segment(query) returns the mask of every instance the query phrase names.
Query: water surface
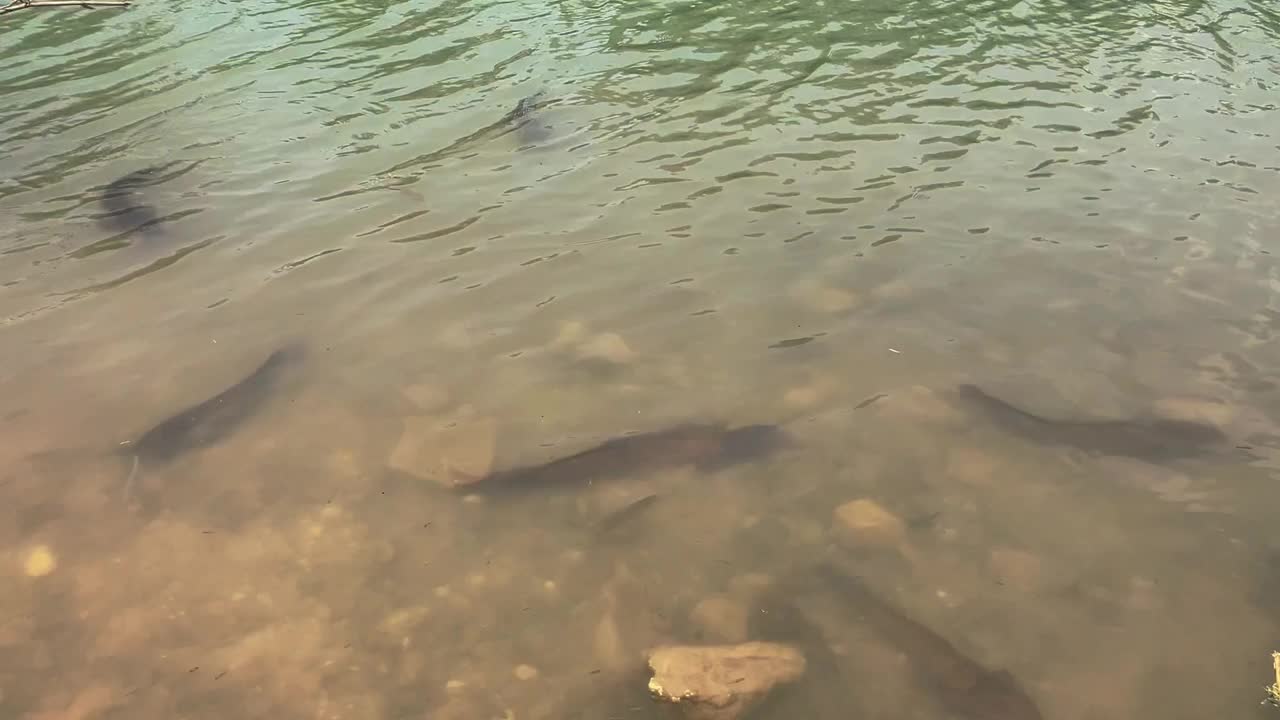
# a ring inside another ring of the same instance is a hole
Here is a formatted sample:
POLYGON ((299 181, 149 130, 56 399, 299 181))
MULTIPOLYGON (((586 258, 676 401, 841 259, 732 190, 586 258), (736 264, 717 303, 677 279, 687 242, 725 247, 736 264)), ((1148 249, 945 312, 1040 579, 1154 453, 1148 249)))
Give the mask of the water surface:
MULTIPOLYGON (((708 621, 706 607, 761 610, 758 590, 802 561, 827 556, 860 568, 868 585, 985 666, 1010 670, 1047 718, 1259 717, 1280 611, 1275 531, 1280 267, 1273 257, 1280 175, 1276 122, 1280 12, 1265 2, 790 2, 348 2, 191 3, 181 0, 116 10, 26 10, 1 17, 0 122, 0 423, 0 718, 537 718, 654 716, 636 669, 646 648, 662 643, 738 641, 733 623, 708 621), (630 432, 654 432, 686 423, 777 424, 796 442, 784 451, 716 471, 642 463, 608 482, 480 502, 441 490, 437 479, 544 463, 630 432), (1229 440, 1218 452, 1158 462, 1012 435, 948 393, 971 383, 1041 417, 1076 420, 1163 416, 1215 423, 1229 440), (310 350, 233 433, 136 478, 156 504, 144 513, 125 498, 129 443, 168 417, 226 389, 291 342, 310 350), (840 531, 835 508, 863 497, 901 518, 903 533, 871 545, 840 531), (627 521, 605 544, 595 532, 614 512, 627 521)), ((952 711, 923 692, 899 649, 857 623, 824 624, 838 667, 818 685, 859 717, 944 718, 952 711)))

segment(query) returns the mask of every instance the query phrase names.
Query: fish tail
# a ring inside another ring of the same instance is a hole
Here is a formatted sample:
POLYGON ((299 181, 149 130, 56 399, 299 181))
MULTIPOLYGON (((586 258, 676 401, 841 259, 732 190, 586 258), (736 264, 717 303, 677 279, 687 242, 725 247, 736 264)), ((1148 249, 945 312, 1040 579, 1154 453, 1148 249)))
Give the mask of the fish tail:
POLYGON ((1029 425, 1038 426, 1051 425, 1052 421, 1022 409, 1000 398, 993 396, 975 385, 968 384, 961 385, 958 389, 962 398, 966 399, 980 409, 1001 421, 1008 422, 1018 422, 1029 425))

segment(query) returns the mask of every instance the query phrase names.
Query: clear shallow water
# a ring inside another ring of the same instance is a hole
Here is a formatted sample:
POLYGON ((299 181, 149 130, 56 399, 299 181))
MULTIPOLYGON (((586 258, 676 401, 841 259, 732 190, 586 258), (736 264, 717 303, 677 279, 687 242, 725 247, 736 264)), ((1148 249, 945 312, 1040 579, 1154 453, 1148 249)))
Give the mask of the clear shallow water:
MULTIPOLYGON (((1272 255, 1280 152, 1274 129, 1280 14, 1264 3, 463 4, 140 4, 126 11, 26 11, 4 16, 0 162, 0 333, 0 531, 7 591, 0 596, 0 717, 558 717, 652 713, 630 672, 646 646, 716 639, 694 607, 714 595, 756 611, 754 587, 807 559, 831 555, 856 563, 880 592, 986 665, 1010 669, 1048 718, 1258 716, 1277 619, 1273 531, 1277 269, 1272 255), (465 503, 417 475, 539 462, 623 433, 707 420, 778 423, 797 440, 789 451, 720 472, 639 469, 615 483, 503 502, 465 503), (1167 463, 1092 456, 1029 442, 948 401, 948 389, 971 381, 1048 417, 1124 417, 1155 411, 1210 420, 1252 451, 1167 463), (123 496, 130 463, 111 451, 166 417, 227 387, 289 340, 310 348, 261 410, 223 441, 141 472, 135 483, 160 509, 131 511, 123 496), (833 526, 834 507, 871 497, 909 528, 886 547, 851 546, 833 526), (132 204, 155 207, 111 218, 101 199, 109 182, 152 166, 132 204), (609 545, 588 532, 609 511, 654 492, 660 497, 609 545), (514 123, 503 118, 539 91, 542 105, 514 123)), ((826 624, 843 666, 818 684, 863 715, 944 718, 892 647, 857 623, 826 624)))

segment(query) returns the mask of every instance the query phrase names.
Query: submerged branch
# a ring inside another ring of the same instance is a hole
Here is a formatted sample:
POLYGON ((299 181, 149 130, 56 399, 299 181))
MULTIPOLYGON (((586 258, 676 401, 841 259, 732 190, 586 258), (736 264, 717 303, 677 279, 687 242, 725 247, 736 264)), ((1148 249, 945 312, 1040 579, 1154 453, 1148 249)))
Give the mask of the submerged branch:
POLYGON ((7 4, 0 7, 0 15, 28 8, 58 6, 78 6, 86 8, 103 7, 127 7, 131 4, 131 0, 12 0, 7 4))

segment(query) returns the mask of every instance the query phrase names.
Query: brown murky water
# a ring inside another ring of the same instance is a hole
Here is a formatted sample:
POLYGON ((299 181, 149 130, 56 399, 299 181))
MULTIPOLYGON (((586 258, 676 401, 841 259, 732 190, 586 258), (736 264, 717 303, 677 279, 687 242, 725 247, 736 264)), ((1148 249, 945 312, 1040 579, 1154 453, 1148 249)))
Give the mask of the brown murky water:
POLYGON ((814 561, 851 568, 890 605, 983 668, 1008 671, 1046 719, 1261 717, 1280 621, 1277 345, 1280 267, 1274 259, 1280 155, 1274 130, 1280 14, 1254 2, 871 4, 298 3, 264 5, 143 3, 125 11, 26 10, 0 17, 10 60, 0 72, 0 206, 7 228, 0 249, 0 720, 132 718, 646 718, 664 713, 645 693, 644 651, 665 643, 731 643, 761 636, 807 644, 809 679, 777 694, 755 717, 967 717, 953 696, 928 685, 928 642, 900 643, 854 602, 790 580, 814 561), (767 452, 680 433, 558 467, 535 492, 468 495, 443 485, 552 461, 628 434, 687 426, 776 425, 789 441, 767 452), (1155 416, 1211 424, 1224 436, 1184 454, 1133 451, 1155 416), (148 429, 232 387, 284 346, 303 348, 271 373, 149 435, 148 429), (1025 414, 964 400, 970 383, 1025 414))

